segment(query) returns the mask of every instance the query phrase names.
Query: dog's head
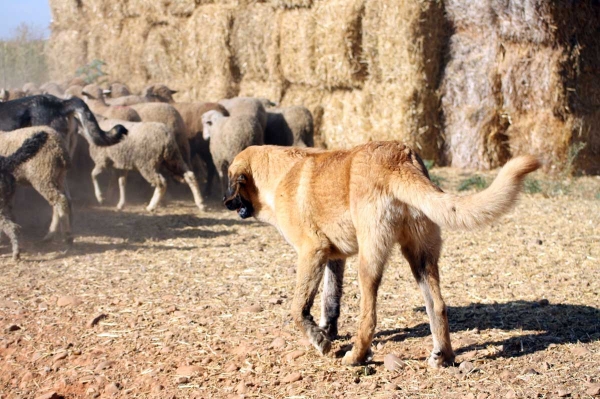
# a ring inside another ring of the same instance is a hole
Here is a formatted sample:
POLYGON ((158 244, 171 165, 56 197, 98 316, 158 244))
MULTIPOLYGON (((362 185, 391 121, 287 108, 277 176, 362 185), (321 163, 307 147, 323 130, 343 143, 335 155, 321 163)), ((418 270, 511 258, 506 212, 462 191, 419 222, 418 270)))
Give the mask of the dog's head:
POLYGON ((229 179, 229 186, 223 198, 223 202, 227 209, 238 212, 238 215, 243 219, 256 216, 256 212, 260 209, 257 192, 249 162, 246 159, 247 151, 242 151, 234 160, 229 169, 228 175, 229 179))

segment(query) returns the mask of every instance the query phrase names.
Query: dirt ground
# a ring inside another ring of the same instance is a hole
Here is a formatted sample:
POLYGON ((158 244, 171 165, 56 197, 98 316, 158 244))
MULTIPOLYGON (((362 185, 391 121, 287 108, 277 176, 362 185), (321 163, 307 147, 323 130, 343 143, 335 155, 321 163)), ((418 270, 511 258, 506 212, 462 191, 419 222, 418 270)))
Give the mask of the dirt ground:
MULTIPOLYGON (((121 213, 110 207, 75 205, 74 246, 66 251, 61 243, 40 244, 49 220, 44 203, 25 204, 22 194, 16 206, 18 221, 23 225, 23 261, 12 262, 6 241, 0 245, 0 399, 45 397, 260 398, 587 398, 600 394, 600 178, 590 177, 542 185, 543 193, 524 194, 515 210, 488 228, 468 232, 445 231, 441 268, 443 293, 448 306, 452 341, 457 355, 456 366, 438 370, 427 369, 426 362, 432 343, 422 299, 407 265, 397 250, 390 260, 379 295, 378 319, 373 362, 364 367, 342 367, 340 359, 355 333, 358 314, 358 293, 355 258, 348 261, 339 338, 330 356, 320 357, 290 322, 289 312, 295 277, 295 254, 274 228, 254 221, 243 221, 214 203, 209 212, 199 214, 190 199, 173 201, 151 215, 140 201, 121 213), (383 363, 391 354, 398 357, 395 367, 383 363)), ((468 175, 452 169, 435 169, 433 173, 450 192, 468 175)))

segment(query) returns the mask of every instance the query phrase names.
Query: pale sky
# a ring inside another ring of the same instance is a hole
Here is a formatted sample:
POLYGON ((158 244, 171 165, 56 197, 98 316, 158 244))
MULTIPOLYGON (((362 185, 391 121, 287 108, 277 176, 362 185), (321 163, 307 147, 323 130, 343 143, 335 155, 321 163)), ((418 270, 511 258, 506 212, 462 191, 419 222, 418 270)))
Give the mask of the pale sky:
POLYGON ((11 36, 17 26, 23 22, 36 27, 44 31, 45 35, 48 36, 50 32, 49 27, 51 19, 50 9, 48 0, 0 0, 0 39, 5 39, 11 36))

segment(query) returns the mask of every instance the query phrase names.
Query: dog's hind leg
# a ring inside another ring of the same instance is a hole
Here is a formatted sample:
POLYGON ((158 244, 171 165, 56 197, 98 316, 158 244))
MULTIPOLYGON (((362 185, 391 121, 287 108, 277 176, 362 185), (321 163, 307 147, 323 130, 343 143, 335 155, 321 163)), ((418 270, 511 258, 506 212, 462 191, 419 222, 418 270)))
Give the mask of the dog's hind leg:
POLYGON ((359 277, 360 299, 360 312, 358 330, 353 349, 345 354, 342 363, 345 365, 357 365, 369 360, 372 355, 371 349, 370 349, 377 321, 377 314, 376 310, 378 289, 381 282, 383 270, 389 254, 392 245, 384 242, 377 242, 377 237, 366 237, 359 237, 359 266, 358 273, 359 277))
POLYGON ((402 243, 402 253, 408 261, 414 276, 421 290, 425 301, 426 311, 430 320, 430 327, 433 339, 433 349, 428 363, 431 367, 438 368, 444 365, 454 363, 454 353, 451 345, 446 306, 442 297, 439 282, 439 276, 438 261, 442 242, 438 226, 432 224, 427 228, 428 232, 424 237, 424 242, 419 242, 413 239, 410 243, 402 243))
POLYGON ((324 275, 322 299, 321 310, 321 316, 319 326, 326 331, 328 337, 331 341, 336 338, 338 334, 338 319, 340 315, 340 306, 342 294, 343 277, 345 266, 345 260, 329 260, 326 266, 324 275))
POLYGON ((299 255, 297 274, 296 290, 292 307, 292 316, 297 327, 306 334, 309 340, 313 345, 321 354, 325 354, 329 352, 331 348, 331 343, 325 330, 317 326, 310 312, 323 274, 323 270, 327 261, 327 258, 323 250, 303 250, 299 255))

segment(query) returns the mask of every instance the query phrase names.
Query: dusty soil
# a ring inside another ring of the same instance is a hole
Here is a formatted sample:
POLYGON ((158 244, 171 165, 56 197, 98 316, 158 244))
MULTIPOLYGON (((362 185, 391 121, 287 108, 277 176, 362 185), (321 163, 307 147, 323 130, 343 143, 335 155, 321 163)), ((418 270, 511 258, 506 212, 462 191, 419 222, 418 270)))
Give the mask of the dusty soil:
MULTIPOLYGON (((425 360, 432 344, 422 299, 406 263, 397 251, 389 263, 380 292, 374 361, 366 367, 342 367, 339 357, 347 350, 356 328, 358 297, 355 259, 350 261, 346 276, 340 333, 331 355, 319 357, 290 322, 289 312, 295 277, 295 255, 273 227, 250 221, 241 221, 215 204, 209 212, 199 215, 190 201, 172 201, 152 215, 146 212, 141 202, 120 213, 109 207, 75 206, 75 245, 67 251, 60 243, 40 245, 48 220, 47 212, 39 219, 36 207, 17 203, 17 215, 23 227, 24 260, 14 264, 5 241, 0 248, 0 398, 66 397, 247 398, 413 398, 531 398, 562 397, 585 398, 600 394, 600 179, 584 178, 568 182, 568 195, 524 194, 516 209, 490 227, 468 232, 444 231, 445 245, 441 261, 442 289, 448 305, 453 344, 457 354, 457 366, 438 370, 427 369, 425 360), (383 362, 390 353, 399 358, 397 369, 390 371, 383 362)), ((466 174, 448 169, 437 169, 445 188, 452 191, 466 174)))

